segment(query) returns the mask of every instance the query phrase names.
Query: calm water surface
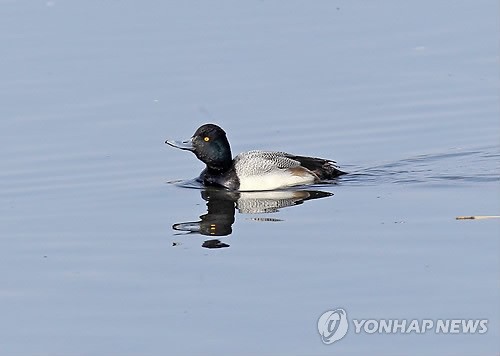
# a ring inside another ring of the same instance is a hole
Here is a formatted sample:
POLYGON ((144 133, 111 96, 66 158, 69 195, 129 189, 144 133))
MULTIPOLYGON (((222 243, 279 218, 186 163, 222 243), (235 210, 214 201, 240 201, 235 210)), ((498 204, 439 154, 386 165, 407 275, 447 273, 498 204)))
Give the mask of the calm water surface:
POLYGON ((500 351, 499 219, 456 221, 458 215, 500 215, 500 191, 498 3, 488 1, 403 3, 398 1, 368 3, 359 1, 267 2, 110 2, 8 1, 0 1, 0 41, 2 45, 0 127, 0 351, 1 355, 336 354, 494 355, 500 351), (204 167, 192 154, 165 146, 165 138, 187 138, 204 122, 215 122, 227 130, 234 154, 251 149, 271 149, 335 159, 348 174, 334 183, 278 192, 240 194, 200 189, 191 181, 204 167), (324 346, 316 327, 321 313, 343 307, 351 319, 488 319, 488 331, 483 334, 356 334, 352 325, 344 339, 324 346))

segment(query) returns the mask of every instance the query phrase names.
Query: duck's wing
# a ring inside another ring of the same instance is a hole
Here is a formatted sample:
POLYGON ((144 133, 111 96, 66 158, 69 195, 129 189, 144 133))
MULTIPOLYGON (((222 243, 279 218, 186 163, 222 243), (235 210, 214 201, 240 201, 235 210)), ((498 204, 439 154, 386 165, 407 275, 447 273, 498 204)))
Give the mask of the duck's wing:
POLYGON ((284 152, 260 151, 256 150, 239 154, 235 159, 234 166, 238 172, 244 175, 252 175, 269 173, 281 169, 290 169, 300 167, 301 163, 290 155, 284 152))

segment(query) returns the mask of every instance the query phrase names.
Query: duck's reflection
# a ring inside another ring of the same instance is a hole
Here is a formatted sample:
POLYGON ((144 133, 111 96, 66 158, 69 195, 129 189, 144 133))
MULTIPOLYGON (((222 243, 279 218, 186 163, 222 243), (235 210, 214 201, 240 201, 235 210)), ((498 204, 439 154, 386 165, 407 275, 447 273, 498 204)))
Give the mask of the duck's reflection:
MULTIPOLYGON (((235 220, 235 210, 246 214, 269 213, 277 212, 282 208, 299 205, 305 201, 315 199, 327 197, 334 194, 328 192, 305 190, 287 191, 239 192, 235 192, 214 188, 208 188, 200 192, 202 197, 207 203, 207 213, 200 216, 201 221, 177 223, 172 226, 174 230, 200 234, 208 236, 226 236, 232 234, 232 226, 235 220)), ((220 248, 229 247, 229 245, 217 239, 211 239, 205 241, 201 246, 207 248, 220 248)), ((279 219, 258 217, 253 220, 264 221, 280 221, 279 219)))

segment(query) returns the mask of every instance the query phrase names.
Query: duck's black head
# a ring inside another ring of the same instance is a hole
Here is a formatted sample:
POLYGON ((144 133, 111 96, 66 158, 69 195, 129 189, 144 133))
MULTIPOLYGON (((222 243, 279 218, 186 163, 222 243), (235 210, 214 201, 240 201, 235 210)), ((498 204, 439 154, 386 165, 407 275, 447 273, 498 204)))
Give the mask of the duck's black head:
POLYGON ((199 159, 206 164, 209 169, 219 171, 225 171, 229 169, 232 163, 232 156, 230 146, 224 130, 215 124, 204 124, 198 128, 192 137, 188 140, 180 142, 167 140, 165 143, 180 149, 192 151, 197 157, 199 159))

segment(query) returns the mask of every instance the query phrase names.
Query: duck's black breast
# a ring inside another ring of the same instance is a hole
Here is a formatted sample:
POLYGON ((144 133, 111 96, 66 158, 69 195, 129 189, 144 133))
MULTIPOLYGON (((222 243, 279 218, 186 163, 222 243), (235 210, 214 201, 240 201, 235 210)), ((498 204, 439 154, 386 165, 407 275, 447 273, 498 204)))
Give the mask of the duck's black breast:
POLYGON ((207 167, 200 173, 199 180, 203 182, 204 185, 209 186, 217 186, 226 188, 232 190, 238 190, 240 185, 239 179, 233 166, 232 166, 226 171, 219 171, 213 170, 207 167))

